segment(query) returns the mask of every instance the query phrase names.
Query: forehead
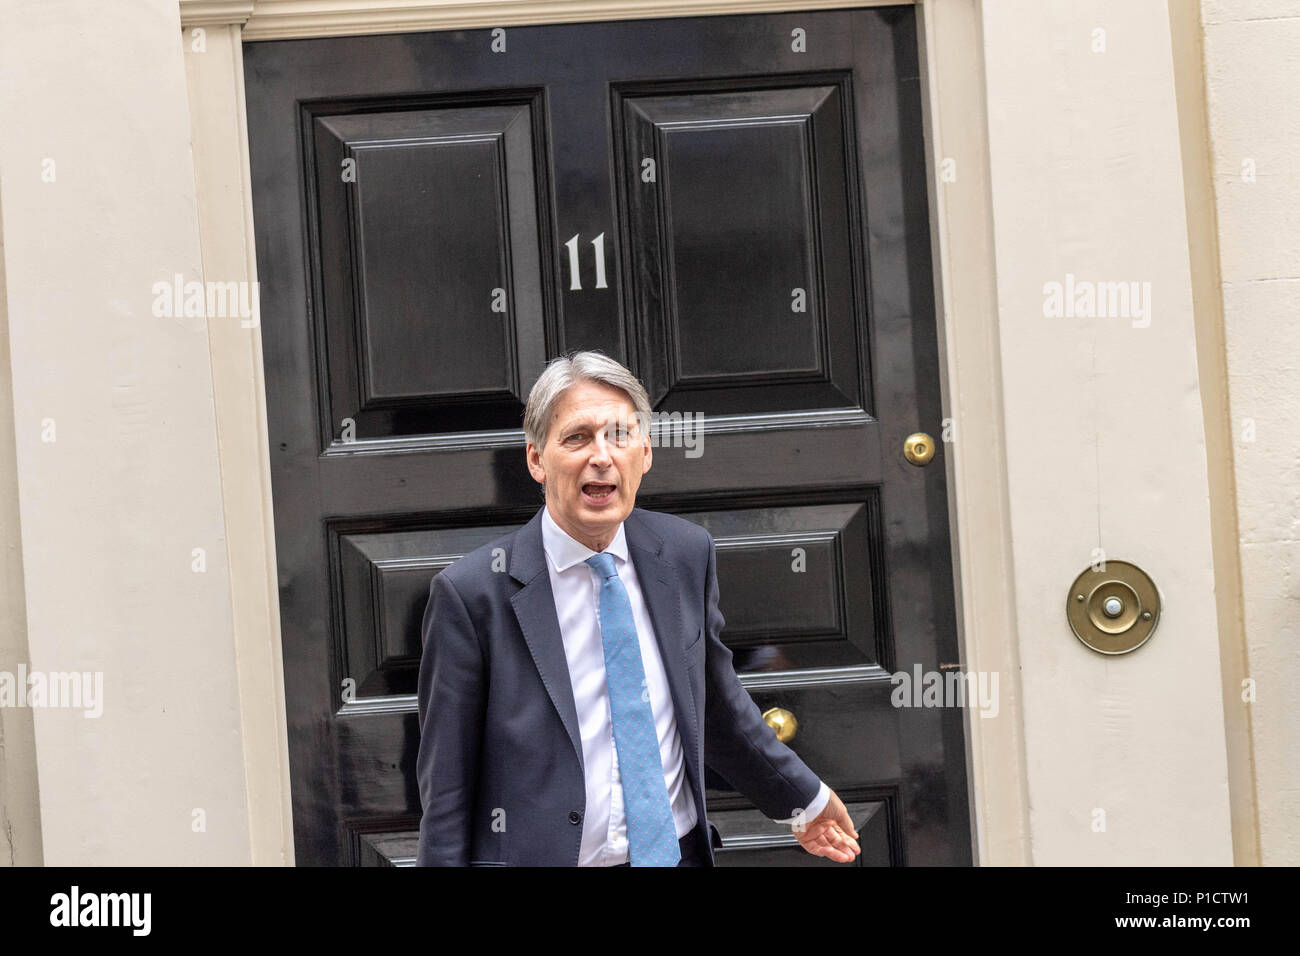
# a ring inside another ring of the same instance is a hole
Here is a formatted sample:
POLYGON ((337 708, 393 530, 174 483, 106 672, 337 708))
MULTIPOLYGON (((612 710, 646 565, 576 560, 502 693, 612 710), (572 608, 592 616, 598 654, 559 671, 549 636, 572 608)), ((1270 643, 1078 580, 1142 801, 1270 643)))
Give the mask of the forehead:
POLYGON ((629 415, 634 411, 634 407, 626 394, 616 388, 598 383, 585 382, 572 386, 563 393, 556 405, 552 420, 561 420, 574 423, 607 420, 610 416, 629 415))

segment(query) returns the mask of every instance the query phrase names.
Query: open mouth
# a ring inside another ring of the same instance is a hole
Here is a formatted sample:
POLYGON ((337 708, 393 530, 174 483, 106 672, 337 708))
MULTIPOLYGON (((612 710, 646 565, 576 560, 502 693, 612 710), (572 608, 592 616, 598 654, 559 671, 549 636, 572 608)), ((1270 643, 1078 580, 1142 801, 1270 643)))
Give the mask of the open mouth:
POLYGON ((585 483, 581 488, 584 498, 593 503, 600 503, 610 500, 614 492, 616 486, 612 484, 600 483, 585 483))

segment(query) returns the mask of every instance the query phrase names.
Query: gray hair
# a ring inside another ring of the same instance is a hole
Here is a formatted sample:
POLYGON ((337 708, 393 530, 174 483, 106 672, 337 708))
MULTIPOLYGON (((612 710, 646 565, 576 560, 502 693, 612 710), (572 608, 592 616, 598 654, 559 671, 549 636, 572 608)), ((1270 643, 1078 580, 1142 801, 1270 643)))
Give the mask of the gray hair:
POLYGON ((612 358, 599 351, 579 351, 553 358, 534 384, 529 394, 523 418, 523 428, 526 440, 542 451, 549 434, 550 422, 562 394, 569 388, 581 382, 592 382, 613 387, 626 393, 634 407, 637 421, 647 429, 651 420, 651 411, 647 391, 632 372, 612 358))

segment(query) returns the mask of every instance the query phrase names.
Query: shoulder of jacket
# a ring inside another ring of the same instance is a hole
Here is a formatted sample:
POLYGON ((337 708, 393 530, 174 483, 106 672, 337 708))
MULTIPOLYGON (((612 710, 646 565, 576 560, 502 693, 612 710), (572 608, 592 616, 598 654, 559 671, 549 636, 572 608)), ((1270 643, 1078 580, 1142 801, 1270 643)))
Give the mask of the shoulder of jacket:
POLYGON ((694 522, 676 515, 639 508, 634 508, 632 514, 640 518, 648 528, 668 543, 690 542, 697 547, 706 547, 712 539, 707 530, 694 522))
POLYGON ((446 567, 440 574, 447 576, 449 581, 463 592, 470 590, 485 580, 484 575, 499 566, 498 561, 508 568, 515 538, 521 529, 514 529, 468 552, 446 567))

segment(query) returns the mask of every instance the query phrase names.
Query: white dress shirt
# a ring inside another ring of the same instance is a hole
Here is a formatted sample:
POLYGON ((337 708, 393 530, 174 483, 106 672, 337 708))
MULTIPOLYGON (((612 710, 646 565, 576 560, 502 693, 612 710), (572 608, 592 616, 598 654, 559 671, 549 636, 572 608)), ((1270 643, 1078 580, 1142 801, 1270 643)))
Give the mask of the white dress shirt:
MULTIPOLYGON (((567 534, 544 507, 542 530, 544 549, 578 717, 585 772, 586 803, 579 866, 609 866, 629 861, 625 812, 606 681, 603 642, 597 619, 601 579, 597 571, 583 562, 597 553, 567 534)), ((621 525, 604 552, 613 556, 616 570, 627 593, 637 631, 667 790, 678 838, 695 828, 698 817, 689 783, 672 698, 652 622, 621 525)), ((816 797, 805 811, 804 820, 816 818, 829 798, 829 789, 823 781, 816 797)))

